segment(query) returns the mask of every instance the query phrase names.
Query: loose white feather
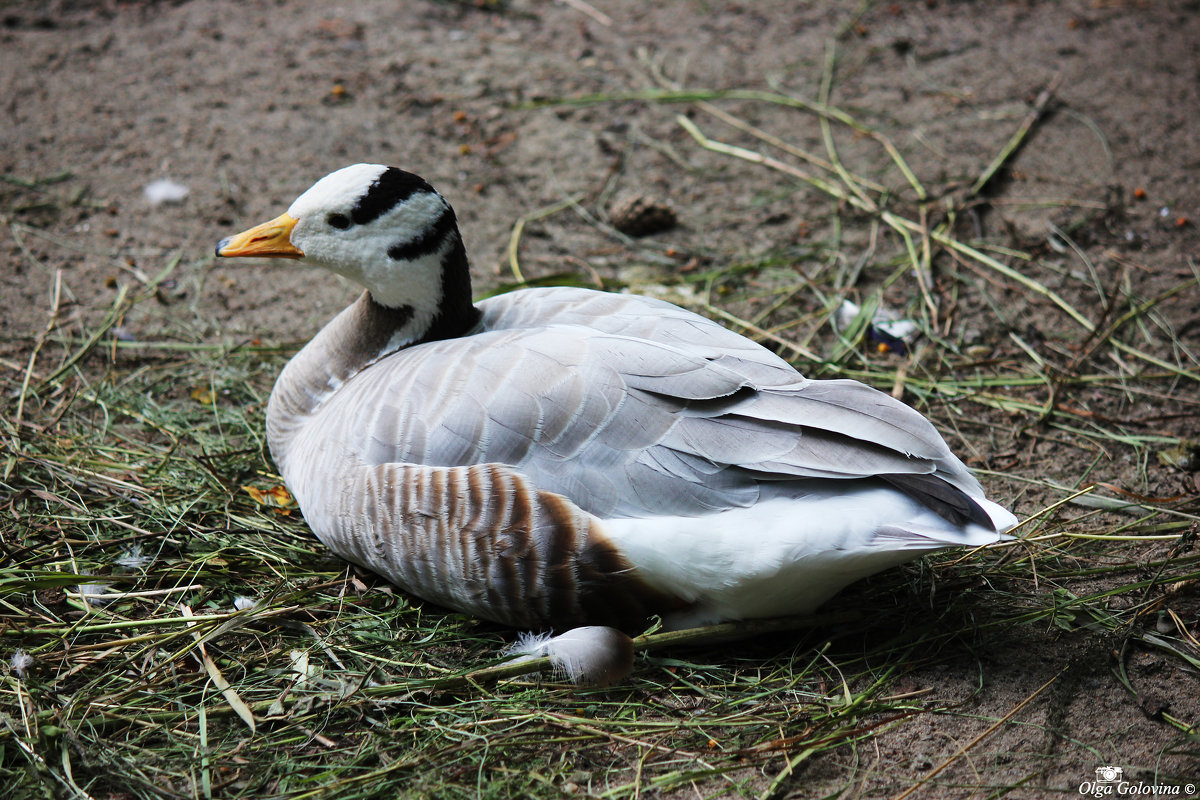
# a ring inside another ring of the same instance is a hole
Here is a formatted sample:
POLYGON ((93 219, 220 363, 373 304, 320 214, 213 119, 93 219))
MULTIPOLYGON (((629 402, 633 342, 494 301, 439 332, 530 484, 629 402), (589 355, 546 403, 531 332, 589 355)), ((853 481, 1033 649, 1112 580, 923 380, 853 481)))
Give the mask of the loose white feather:
POLYGON ((78 593, 85 603, 90 606, 103 606, 117 598, 109 595, 109 584, 103 583, 91 583, 78 585, 78 593))
POLYGON ((163 178, 151 182, 144 187, 144 196, 151 206, 158 206, 164 204, 181 203, 190 193, 189 187, 168 178, 163 178))
POLYGON ((256 599, 244 596, 236 596, 233 602, 233 609, 236 611, 246 611, 255 608, 258 604, 258 600, 256 599))
POLYGON ((37 659, 22 649, 18 649, 13 654, 10 660, 10 670, 20 678, 24 678, 37 659))
POLYGON ((560 635, 524 633, 508 652, 521 655, 514 663, 548 656, 555 669, 576 684, 607 686, 625 677, 632 670, 633 650, 631 637, 616 629, 604 626, 585 626, 572 629, 560 635))

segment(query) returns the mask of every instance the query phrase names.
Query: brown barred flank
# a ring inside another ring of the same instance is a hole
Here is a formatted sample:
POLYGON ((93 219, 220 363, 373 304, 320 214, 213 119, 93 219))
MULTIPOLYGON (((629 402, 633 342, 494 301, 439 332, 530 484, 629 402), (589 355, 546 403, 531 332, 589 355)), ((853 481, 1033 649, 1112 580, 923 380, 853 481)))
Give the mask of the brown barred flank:
POLYGON ((311 505, 325 510, 309 521, 319 537, 337 554, 372 570, 421 598, 512 626, 537 629, 561 629, 580 624, 603 624, 638 633, 651 616, 681 609, 687 604, 648 585, 602 532, 602 522, 559 495, 536 489, 522 474, 498 464, 435 468, 398 463, 356 469, 356 478, 336 486, 325 485, 330 493, 311 505))

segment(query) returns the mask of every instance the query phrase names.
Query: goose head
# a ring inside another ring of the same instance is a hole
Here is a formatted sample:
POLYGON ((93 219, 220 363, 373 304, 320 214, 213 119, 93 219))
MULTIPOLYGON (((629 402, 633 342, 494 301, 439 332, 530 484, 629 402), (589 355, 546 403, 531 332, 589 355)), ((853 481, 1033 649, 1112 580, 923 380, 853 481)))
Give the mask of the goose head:
POLYGON ((330 270, 366 288, 375 304, 402 311, 414 341, 463 332, 441 329, 470 327, 477 317, 470 300, 469 268, 453 210, 447 201, 423 178, 398 168, 375 164, 355 164, 326 175, 296 199, 284 214, 219 242, 215 253, 221 257, 268 257, 298 259, 301 263, 330 270))

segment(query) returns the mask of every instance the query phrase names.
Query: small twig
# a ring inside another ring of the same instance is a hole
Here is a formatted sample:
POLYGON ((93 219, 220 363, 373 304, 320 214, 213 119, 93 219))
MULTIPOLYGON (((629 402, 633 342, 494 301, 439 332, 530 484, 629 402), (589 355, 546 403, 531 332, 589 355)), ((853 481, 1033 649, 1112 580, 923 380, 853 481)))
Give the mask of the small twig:
POLYGON ((525 225, 530 222, 550 216, 576 204, 582 199, 583 195, 577 195, 526 214, 518 218, 512 229, 507 250, 509 265, 516 282, 525 283, 525 279, 519 265, 518 254, 520 241, 525 225))
MULTIPOLYGON (((836 173, 851 193, 862 201, 869 213, 878 212, 878 205, 859 188, 857 182, 840 161, 832 135, 832 128, 829 116, 821 115, 818 119, 824 144, 830 161, 836 173)), ((831 94, 836 50, 834 43, 830 41, 827 45, 819 95, 819 101, 822 106, 830 108, 829 99, 831 94)))
MULTIPOLYGON (((935 300, 932 295, 932 277, 931 270, 918 252, 910 232, 906 230, 897 230, 903 240, 906 252, 918 285, 925 306, 928 311, 933 322, 931 327, 936 327, 938 308, 935 300)), ((930 238, 928 234, 922 237, 924 248, 928 252, 928 243, 930 238)), ((920 228, 924 230, 924 224, 920 223, 920 228)))
POLYGON ((63 270, 59 269, 55 271, 54 287, 51 307, 46 326, 37 338, 29 358, 23 378, 13 422, 13 448, 17 450, 17 441, 20 436, 20 427, 31 380, 39 353, 49 335, 57 325, 60 308, 63 270))
POLYGON ((1035 100, 1032 108, 1009 141, 983 171, 967 192, 967 197, 974 197, 981 193, 992 180, 996 174, 1019 150, 1033 127, 1041 118, 1046 108, 1062 78, 1062 73, 1058 72, 1035 100))
MULTIPOLYGON (((976 249, 957 240, 948 234, 933 231, 929 234, 940 244, 1020 284, 1031 291, 1049 300, 1066 313, 1089 333, 1095 329, 1095 325, 1057 293, 1031 278, 976 249)), ((904 219, 902 223, 913 224, 904 219)))
POLYGON ((106 603, 117 600, 158 597, 189 591, 198 591, 204 588, 202 584, 190 584, 192 585, 181 586, 164 589, 124 592, 106 592, 100 598, 106 603))
POLYGON ((131 619, 100 623, 82 623, 74 625, 46 625, 23 628, 0 628, 0 635, 23 636, 66 636, 67 634, 94 633, 132 628, 155 628, 180 625, 190 628, 199 623, 223 623, 230 623, 235 627, 250 621, 293 613, 302 607, 297 605, 271 609, 211 614, 195 614, 177 617, 154 617, 142 619, 131 619))
POLYGON ((1200 278, 1193 278, 1177 286, 1165 291, 1134 307, 1110 323, 1102 332, 1094 331, 1082 345, 1078 354, 1067 369, 1068 373, 1072 372, 1088 359, 1100 347, 1128 322, 1138 317, 1167 300, 1179 294, 1200 284, 1200 278))
POLYGON ((693 137, 702 148, 768 167, 796 178, 840 200, 844 200, 865 211, 867 209, 861 205, 861 200, 822 178, 816 177, 794 166, 762 154, 756 151, 729 144, 709 138, 686 116, 678 115, 675 121, 693 137))
MULTIPOLYGON (((697 107, 725 123, 754 137, 786 153, 827 171, 834 172, 836 167, 826 159, 801 149, 729 113, 708 101, 701 100, 696 103, 697 107)), ((887 191, 887 187, 863 177, 855 175, 855 180, 860 184, 876 192, 883 193, 887 191)))
MULTIPOLYGON (((815 105, 789 95, 773 81, 769 81, 770 85, 783 97, 788 99, 797 106, 815 113, 824 118, 836 120, 850 128, 858 134, 869 137, 879 143, 915 193, 918 201, 923 202, 927 199, 928 193, 904 158, 891 140, 880 132, 861 123, 842 110, 825 102, 815 105)), ((861 184, 881 193, 889 191, 886 187, 874 188, 879 185, 854 175, 855 179, 861 184)), ((768 96, 767 101, 780 103, 779 99, 771 100, 768 96)))
POLYGON ((759 339, 766 340, 790 350, 797 356, 815 364, 824 363, 826 359, 799 344, 781 337, 754 324, 709 303, 705 302, 701 306, 706 312, 743 328, 759 339))
POLYGON ((607 26, 611 26, 613 22, 612 18, 595 8, 584 0, 559 0, 574 9, 585 14, 601 24, 607 26))
MULTIPOLYGON (((224 676, 216 664, 207 653, 204 641, 199 632, 193 630, 192 634, 200 654, 202 663, 213 684, 222 694, 237 716, 249 727, 251 734, 256 733, 256 725, 255 718, 251 710, 224 676)), ((192 611, 188 605, 180 605, 180 611, 184 617, 192 617, 192 611)))
POLYGON ((141 292, 131 297, 127 286, 122 285, 106 317, 78 350, 69 357, 51 374, 40 381, 35 390, 40 391, 56 382, 90 352, 112 328, 119 324, 126 313, 138 303, 154 295, 158 286, 172 272, 182 259, 182 251, 170 259, 162 271, 146 284, 141 292))
POLYGON ((715 624, 701 627, 642 635, 634 639, 634 651, 650 650, 670 646, 691 646, 724 642, 766 634, 801 630, 806 628, 839 625, 861 620, 864 616, 856 610, 824 614, 812 614, 764 619, 745 620, 715 624))
POLYGON ((957 750, 948 758, 903 792, 895 796, 892 800, 903 800, 911 795, 947 768, 962 756, 1008 721, 1052 685, 1069 670, 1071 665, 1067 665, 1015 707, 977 736, 957 750))

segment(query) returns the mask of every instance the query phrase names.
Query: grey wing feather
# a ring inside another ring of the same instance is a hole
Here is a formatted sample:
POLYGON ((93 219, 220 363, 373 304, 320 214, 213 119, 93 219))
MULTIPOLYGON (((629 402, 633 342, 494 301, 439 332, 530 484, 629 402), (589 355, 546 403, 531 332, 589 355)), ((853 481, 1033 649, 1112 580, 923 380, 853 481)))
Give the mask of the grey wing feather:
POLYGON ((346 427, 344 441, 367 440, 359 450, 370 463, 404 462, 444 466, 496 462, 515 466, 542 488, 571 498, 581 509, 601 517, 699 513, 754 503, 761 481, 838 477, 897 476, 896 486, 932 503, 970 509, 979 486, 924 417, 886 395, 852 381, 808 381, 773 354, 726 329, 676 307, 636 297, 557 289, 539 291, 535 302, 522 302, 523 291, 485 301, 483 331, 463 339, 425 344, 387 358, 359 375, 356 391, 340 393, 362 409, 323 409, 346 427))

